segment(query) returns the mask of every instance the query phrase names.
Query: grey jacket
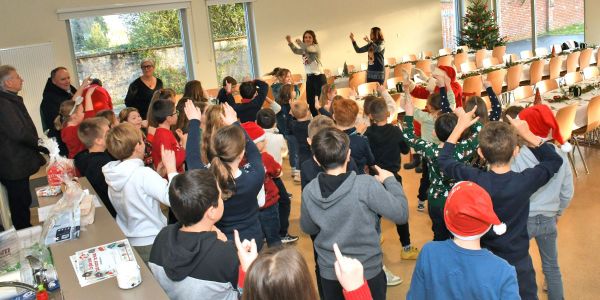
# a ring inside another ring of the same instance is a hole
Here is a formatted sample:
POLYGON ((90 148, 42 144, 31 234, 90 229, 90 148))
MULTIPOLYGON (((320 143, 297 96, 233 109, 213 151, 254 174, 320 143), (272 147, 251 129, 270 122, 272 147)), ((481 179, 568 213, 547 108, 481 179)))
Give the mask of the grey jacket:
MULTIPOLYGON (((573 196, 574 190, 572 169, 569 164, 567 155, 555 146, 555 151, 563 158, 563 163, 557 173, 551 178, 549 182, 532 195, 530 199, 530 209, 529 216, 544 215, 544 216, 553 217, 557 215, 561 215, 564 209, 568 207, 573 196)), ((511 165, 511 169, 516 172, 520 172, 527 168, 531 168, 539 164, 539 162, 531 151, 526 147, 521 147, 521 149, 511 165)))
POLYGON ((302 55, 306 73, 309 74, 322 74, 322 69, 321 71, 322 66, 320 58, 321 58, 321 52, 320 48, 318 44, 313 44, 309 46, 303 43, 299 43, 297 48, 293 43, 288 43, 289 46, 293 53, 300 55, 302 55))
POLYGON ((380 273, 382 269, 382 251, 380 245, 380 236, 376 229, 379 221, 378 213, 398 224, 405 224, 408 220, 408 210, 407 200, 401 185, 393 176, 385 180, 383 185, 370 175, 357 175, 352 171, 344 182, 327 198, 322 197, 319 181, 320 176, 311 181, 304 189, 302 195, 300 226, 305 233, 316 236, 314 240, 314 246, 318 255, 317 262, 320 268, 320 273, 323 278, 330 280, 337 280, 334 269, 335 257, 332 244, 337 243, 343 254, 359 260, 363 265, 366 279, 371 279, 380 273))

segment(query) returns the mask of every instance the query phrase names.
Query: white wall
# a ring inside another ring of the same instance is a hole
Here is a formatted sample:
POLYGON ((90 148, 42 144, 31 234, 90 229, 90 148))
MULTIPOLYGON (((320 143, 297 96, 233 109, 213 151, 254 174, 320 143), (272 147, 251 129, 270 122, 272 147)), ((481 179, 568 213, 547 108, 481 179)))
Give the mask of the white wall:
POLYGON ((585 39, 587 43, 600 44, 600 1, 596 0, 585 0, 585 26, 584 24, 585 32, 585 39))

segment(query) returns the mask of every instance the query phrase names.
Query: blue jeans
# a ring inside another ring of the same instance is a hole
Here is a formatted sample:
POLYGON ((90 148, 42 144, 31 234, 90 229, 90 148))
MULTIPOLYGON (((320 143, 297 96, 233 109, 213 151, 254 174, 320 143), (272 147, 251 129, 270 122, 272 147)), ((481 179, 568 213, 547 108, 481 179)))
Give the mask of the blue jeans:
POLYGON ((280 235, 279 234, 280 229, 279 212, 278 208, 279 204, 277 203, 273 205, 264 209, 260 210, 259 217, 262 229, 266 239, 267 244, 269 248, 280 245, 282 244, 280 235))
POLYGON ((287 142, 288 152, 288 157, 291 169, 292 168, 298 170, 301 168, 298 164, 298 156, 297 149, 298 147, 296 138, 292 135, 284 135, 285 138, 287 142))
POLYGON ((541 215, 538 215, 533 217, 529 217, 527 227, 530 240, 534 237, 538 246, 542 263, 542 268, 548 287, 548 300, 563 299, 563 289, 562 278, 558 262, 557 243, 557 234, 556 217, 549 217, 541 215))

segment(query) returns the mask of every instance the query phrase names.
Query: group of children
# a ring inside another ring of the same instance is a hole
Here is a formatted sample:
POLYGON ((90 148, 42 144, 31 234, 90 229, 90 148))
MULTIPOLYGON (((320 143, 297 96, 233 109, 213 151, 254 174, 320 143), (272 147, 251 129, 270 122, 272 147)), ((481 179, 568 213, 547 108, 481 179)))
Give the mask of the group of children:
POLYGON ((90 98, 95 89, 86 81, 71 100, 63 102, 56 124, 81 176, 86 176, 111 214, 171 299, 205 298, 210 299, 280 299, 386 299, 386 286, 402 282, 382 265, 381 216, 394 222, 402 245, 402 259, 417 259, 408 299, 480 298, 489 299, 537 298, 537 287, 529 249, 529 238, 537 238, 551 299, 562 297, 562 282, 556 255, 556 219, 568 205, 573 193, 572 176, 564 153, 545 141, 551 132, 556 141, 563 143, 550 108, 539 104, 522 110, 510 107, 505 113, 505 122, 499 122, 502 110, 493 90, 485 83, 491 104, 491 114, 480 96, 464 99, 453 68, 443 67, 436 69, 427 88, 413 84, 406 76, 403 86, 406 92, 405 117, 392 124, 398 106, 383 86, 378 89, 383 97, 368 96, 361 113, 356 101, 336 96, 334 85, 324 85, 315 106, 320 115, 313 118, 288 69, 278 68, 272 72, 279 80, 270 87, 262 80, 238 82, 228 76, 218 97, 220 104, 208 105, 198 82, 186 87, 187 94, 176 103, 174 91, 165 88, 156 92, 145 117, 134 108, 124 108, 118 116, 103 111, 94 116, 90 98), (424 167, 418 209, 426 207, 432 222, 433 240, 420 251, 411 244, 408 222, 408 204, 400 176, 401 156, 412 150, 423 157, 424 167), (295 248, 277 246, 298 240, 288 232, 291 198, 281 178, 284 153, 288 156, 293 179, 302 185, 300 228, 313 239, 317 284, 313 285, 304 260, 295 248), (426 111, 415 109, 409 94, 427 95, 426 111), (168 219, 161 211, 164 206, 169 207, 168 219), (349 255, 354 259, 342 256, 337 245, 349 255), (420 127, 420 137, 415 130, 415 120, 420 127), (267 98, 269 87, 275 99, 267 98), (269 249, 261 251, 265 240, 269 249), (545 229, 554 227, 553 235, 545 229))

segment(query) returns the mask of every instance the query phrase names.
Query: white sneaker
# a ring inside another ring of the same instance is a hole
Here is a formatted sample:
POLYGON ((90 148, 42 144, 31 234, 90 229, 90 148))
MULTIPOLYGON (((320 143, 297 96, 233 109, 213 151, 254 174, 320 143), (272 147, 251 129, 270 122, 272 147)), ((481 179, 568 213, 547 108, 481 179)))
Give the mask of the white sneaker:
POLYGON ((398 276, 394 274, 384 266, 383 265, 384 274, 385 272, 387 282, 387 286, 395 286, 401 284, 403 281, 400 276, 398 276))

